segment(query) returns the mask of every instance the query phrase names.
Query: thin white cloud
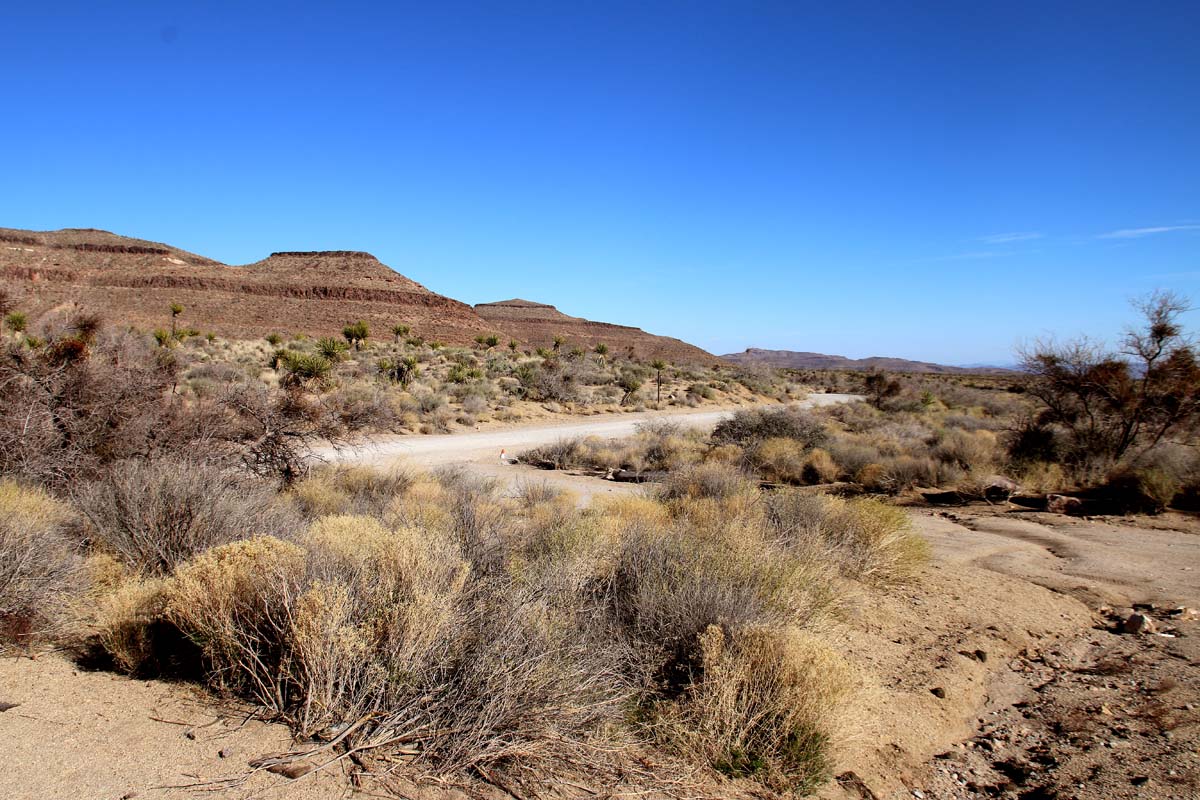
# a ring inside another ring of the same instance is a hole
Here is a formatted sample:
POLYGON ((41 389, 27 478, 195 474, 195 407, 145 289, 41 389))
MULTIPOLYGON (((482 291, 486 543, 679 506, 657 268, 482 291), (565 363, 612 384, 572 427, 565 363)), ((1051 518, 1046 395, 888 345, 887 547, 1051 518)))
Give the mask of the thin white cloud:
POLYGON ((1163 226, 1127 229, 1123 229, 1101 234, 1097 238, 1106 239, 1124 239, 1139 238, 1152 235, 1177 231, 1200 230, 1200 224, 1189 224, 1187 225, 1163 226))
POLYGON ((1033 240, 1043 238, 1044 234, 1037 232, 1012 232, 992 235, 981 237, 980 241, 991 245, 1012 243, 1033 240))

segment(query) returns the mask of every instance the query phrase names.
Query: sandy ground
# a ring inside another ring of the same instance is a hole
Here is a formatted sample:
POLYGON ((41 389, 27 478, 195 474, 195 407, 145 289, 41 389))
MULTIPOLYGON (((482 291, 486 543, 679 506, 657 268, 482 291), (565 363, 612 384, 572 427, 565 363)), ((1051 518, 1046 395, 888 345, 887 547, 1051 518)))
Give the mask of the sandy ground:
MULTIPOLYGON (((1182 607, 1200 608, 1200 521, 1179 513, 1151 519, 1079 519, 983 505, 954 510, 910 509, 915 526, 932 544, 934 556, 916 585, 850 599, 848 613, 825 632, 859 667, 859 694, 846 722, 849 735, 837 744, 836 779, 819 793, 830 800, 1014 798, 1020 800, 1105 800, 1113 798, 1200 800, 1200 622, 1182 607), (1151 618, 1158 631, 1135 636, 1119 630, 1135 604, 1151 618)), ((187 785, 246 774, 250 759, 288 748, 288 732, 280 726, 251 721, 190 687, 84 671, 57 655, 0 660, 0 703, 17 704, 0 714, 0 798, 253 797, 336 798, 355 794, 337 768, 296 780, 259 772, 242 785, 198 793, 187 785)), ((642 418, 683 416, 689 424, 713 425, 714 411, 682 415, 653 414, 444 437, 404 437, 341 455, 368 463, 461 464, 511 482, 546 479, 554 474, 499 463, 499 449, 517 450, 575 435, 626 436, 642 418)), ((406 797, 462 798, 456 791, 413 790, 406 797)), ((560 476, 573 487, 611 485, 593 478, 560 476)), ((565 788, 562 796, 585 796, 565 788)))

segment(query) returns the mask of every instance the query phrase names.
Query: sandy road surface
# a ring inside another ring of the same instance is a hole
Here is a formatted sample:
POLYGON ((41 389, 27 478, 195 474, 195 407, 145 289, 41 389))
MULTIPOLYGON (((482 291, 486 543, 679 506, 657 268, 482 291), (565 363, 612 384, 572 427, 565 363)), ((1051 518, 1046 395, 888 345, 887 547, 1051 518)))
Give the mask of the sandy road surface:
MULTIPOLYGON (((330 462, 384 466, 406 464, 429 468, 458 465, 466 467, 474 473, 512 483, 531 480, 544 481, 569 488, 585 498, 601 493, 637 490, 636 485, 615 483, 557 473, 537 472, 503 463, 500 457, 501 450, 514 457, 529 449, 565 439, 592 436, 608 439, 627 437, 635 433, 638 425, 650 421, 666 421, 697 428, 711 428, 738 409, 726 409, 711 411, 684 411, 632 413, 613 418, 575 419, 561 423, 518 426, 502 430, 421 436, 398 436, 376 437, 362 444, 337 450, 325 448, 315 454, 330 462)), ((827 406, 861 399, 858 395, 829 393, 812 395, 797 404, 803 407, 827 406)))

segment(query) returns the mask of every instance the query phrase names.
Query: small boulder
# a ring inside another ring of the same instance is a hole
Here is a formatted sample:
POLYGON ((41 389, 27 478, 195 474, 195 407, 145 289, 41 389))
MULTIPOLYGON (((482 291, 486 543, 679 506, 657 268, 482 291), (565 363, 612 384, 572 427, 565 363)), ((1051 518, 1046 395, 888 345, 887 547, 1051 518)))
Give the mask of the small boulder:
POLYGON ((1021 487, 1013 481, 1000 475, 994 475, 987 478, 983 491, 984 499, 991 503, 1006 502, 1011 497, 1021 491, 1021 487))
POLYGON ((1046 512, 1076 516, 1080 516, 1083 512, 1083 503, 1079 498, 1055 494, 1049 494, 1046 499, 1046 512))
POLYGON ((1122 625, 1122 629, 1127 633, 1134 634, 1154 633, 1157 627, 1153 619, 1146 615, 1141 613, 1135 613, 1127 617, 1122 625))

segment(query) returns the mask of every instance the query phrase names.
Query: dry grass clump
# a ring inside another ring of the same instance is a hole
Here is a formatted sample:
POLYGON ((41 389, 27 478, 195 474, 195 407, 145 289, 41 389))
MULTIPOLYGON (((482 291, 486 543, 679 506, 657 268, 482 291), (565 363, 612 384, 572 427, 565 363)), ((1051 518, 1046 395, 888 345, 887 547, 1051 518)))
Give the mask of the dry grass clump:
POLYGON ((49 622, 64 601, 81 583, 82 575, 80 559, 67 532, 71 514, 68 508, 41 489, 24 487, 10 481, 0 481, 0 641, 27 642, 49 622))
POLYGON ((720 626, 710 625, 698 636, 699 677, 676 703, 663 705, 653 727, 659 739, 692 759, 701 761, 732 777, 749 777, 780 793, 809 794, 828 779, 832 766, 829 750, 831 732, 853 682, 845 662, 821 643, 792 629, 748 628, 731 637, 720 626))
POLYGON ((781 491, 769 495, 766 501, 768 523, 783 545, 791 549, 811 553, 815 547, 836 564, 843 576, 869 584, 884 585, 902 582, 911 578, 928 557, 928 543, 912 532, 910 520, 903 510, 876 500, 865 498, 850 500, 824 495, 803 494, 796 491, 781 491))
POLYGON ((86 534, 95 545, 115 555, 132 568, 152 574, 165 574, 184 561, 214 546, 265 534, 289 539, 299 530, 300 520, 287 503, 281 503, 273 488, 231 470, 178 458, 165 457, 152 460, 127 460, 113 465, 100 480, 84 486, 75 493, 74 502, 87 523, 86 534))
POLYGON ((639 425, 634 436, 616 442, 602 440, 596 437, 566 439, 525 452, 520 458, 524 462, 551 466, 555 469, 624 469, 640 473, 645 471, 662 472, 683 468, 703 460, 707 448, 701 431, 685 428, 677 424, 651 421, 639 425))
POLYGON ((675 471, 668 474, 660 491, 660 497, 666 501, 709 498, 719 500, 753 493, 757 487, 755 482, 749 479, 744 472, 735 467, 714 462, 698 464, 675 471))
POLYGON ((404 495, 415 482, 414 474, 400 468, 380 469, 351 465, 335 465, 315 469, 291 488, 290 494, 297 502, 304 515, 310 518, 342 514, 382 516, 397 497, 404 495))

